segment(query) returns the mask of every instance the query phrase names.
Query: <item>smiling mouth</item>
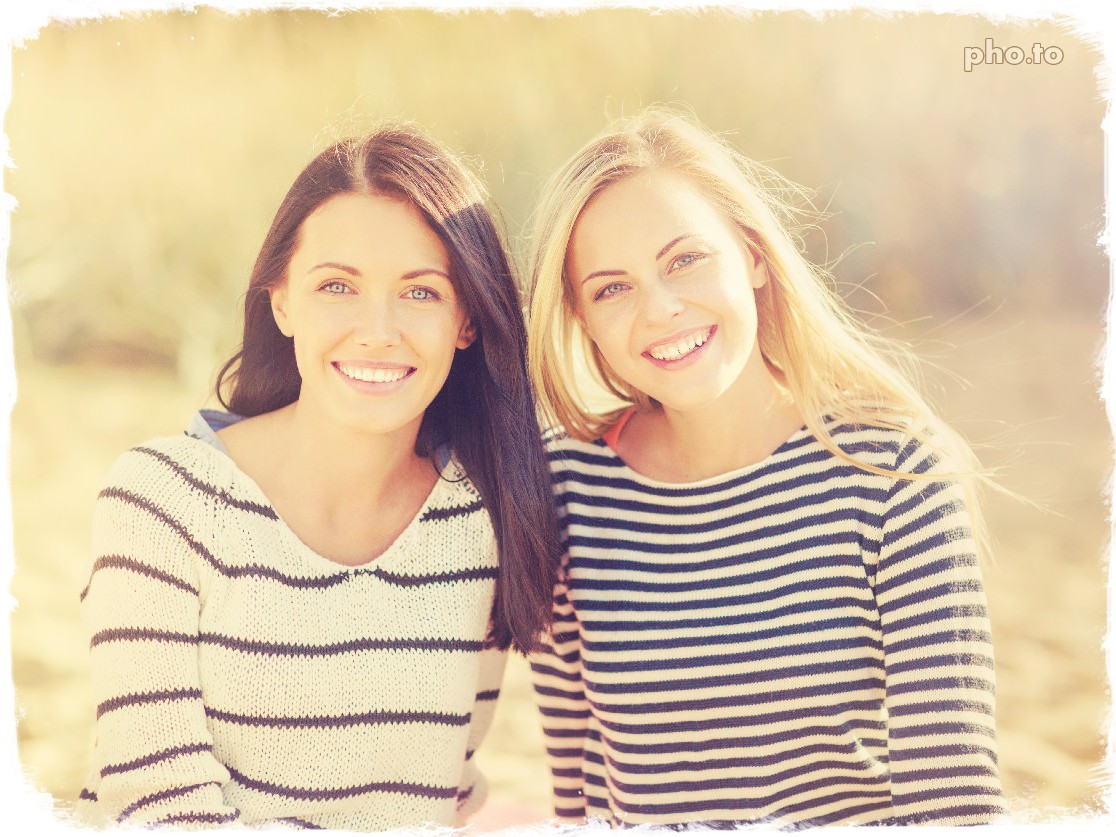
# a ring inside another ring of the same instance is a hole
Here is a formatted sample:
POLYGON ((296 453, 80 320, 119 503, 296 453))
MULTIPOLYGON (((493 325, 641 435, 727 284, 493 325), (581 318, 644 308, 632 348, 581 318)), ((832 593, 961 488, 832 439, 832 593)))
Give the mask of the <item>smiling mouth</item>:
POLYGON ((708 327, 690 333, 670 342, 658 344, 648 349, 643 353, 656 360, 669 362, 681 360, 705 344, 712 337, 713 327, 708 327))
POLYGON ((370 367, 362 366, 354 366, 338 362, 333 364, 344 376, 353 380, 369 383, 393 383, 409 376, 415 371, 415 367, 403 366, 374 366, 370 367))

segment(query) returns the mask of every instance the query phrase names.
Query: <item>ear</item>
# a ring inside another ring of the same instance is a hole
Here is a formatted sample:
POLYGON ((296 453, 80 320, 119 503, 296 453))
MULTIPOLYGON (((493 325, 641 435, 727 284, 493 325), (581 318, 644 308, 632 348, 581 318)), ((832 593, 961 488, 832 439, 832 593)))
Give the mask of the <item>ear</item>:
POLYGON ((292 337, 287 311, 288 287, 286 281, 283 284, 269 289, 270 302, 274 319, 281 333, 288 337, 292 337))
POLYGON ((769 275, 766 262, 755 250, 750 244, 746 244, 746 257, 750 259, 751 263, 751 284, 754 290, 766 285, 769 280, 769 275))
POLYGON ((769 275, 766 263, 759 260, 752 272, 752 279, 751 284, 754 289, 759 289, 768 283, 769 279, 769 275))
POLYGON ((465 349, 472 345, 476 338, 476 329, 470 319, 466 318, 460 330, 456 344, 456 349, 465 349))

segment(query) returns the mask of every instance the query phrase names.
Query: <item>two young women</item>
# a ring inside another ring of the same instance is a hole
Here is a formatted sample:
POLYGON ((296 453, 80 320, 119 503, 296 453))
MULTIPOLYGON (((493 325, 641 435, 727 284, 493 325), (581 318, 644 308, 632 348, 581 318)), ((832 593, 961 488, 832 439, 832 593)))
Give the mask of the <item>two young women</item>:
POLYGON ((592 141, 554 177, 543 200, 532 260, 531 360, 544 413, 557 431, 547 441, 561 521, 556 527, 524 362, 524 338, 514 284, 477 184, 445 151, 408 132, 384 132, 325 151, 295 182, 267 237, 248 292, 243 350, 231 363, 230 414, 201 414, 192 435, 135 448, 118 462, 98 503, 94 573, 84 598, 99 705, 96 773, 84 795, 99 812, 124 823, 270 822, 358 830, 461 822, 483 795, 470 759, 489 719, 507 646, 533 651, 542 632, 549 638, 532 659, 560 816, 621 824, 897 822, 982 823, 1002 812, 996 767, 988 627, 967 506, 975 468, 969 453, 857 327, 789 238, 783 207, 758 185, 773 176, 692 124, 669 114, 649 113, 592 141), (579 355, 625 408, 599 415, 578 386, 579 355))

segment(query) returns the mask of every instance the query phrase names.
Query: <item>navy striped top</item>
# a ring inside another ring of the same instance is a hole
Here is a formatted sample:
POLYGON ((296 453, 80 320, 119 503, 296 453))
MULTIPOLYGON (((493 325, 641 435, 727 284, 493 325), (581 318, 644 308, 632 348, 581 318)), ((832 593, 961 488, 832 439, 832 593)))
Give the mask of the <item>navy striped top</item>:
POLYGON ((94 558, 81 609, 90 642, 97 725, 94 765, 76 811, 86 822, 134 825, 283 824, 297 828, 366 831, 460 823, 484 800, 485 786, 472 757, 492 718, 506 655, 486 643, 497 571, 494 531, 476 490, 451 460, 412 522, 373 563, 349 567, 331 562, 307 547, 283 522, 257 484, 209 439, 178 436, 138 446, 117 460, 97 501, 93 532, 94 558))
MULTIPOLYGON (((548 451, 566 535, 567 554, 555 597, 555 620, 549 649, 532 660, 536 695, 543 717, 558 816, 599 818, 615 824, 777 822, 786 825, 930 822, 946 825, 989 822, 1003 813, 993 718, 994 675, 985 599, 962 492, 952 481, 910 480, 868 473, 828 451, 804 428, 755 465, 688 485, 657 482, 632 470, 602 441, 551 440, 548 451)), ((840 426, 831 429, 839 448, 862 461, 901 473, 923 473, 936 466, 928 447, 897 431, 840 426)))

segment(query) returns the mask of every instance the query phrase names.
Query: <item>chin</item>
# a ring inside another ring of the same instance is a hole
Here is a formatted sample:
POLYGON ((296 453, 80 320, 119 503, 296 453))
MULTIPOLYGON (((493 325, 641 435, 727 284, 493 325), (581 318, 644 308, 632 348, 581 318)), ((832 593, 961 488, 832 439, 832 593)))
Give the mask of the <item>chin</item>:
POLYGON ((687 413, 699 411, 716 403, 716 397, 702 398, 693 398, 681 399, 674 395, 665 399, 654 398, 664 410, 677 413, 687 413))

